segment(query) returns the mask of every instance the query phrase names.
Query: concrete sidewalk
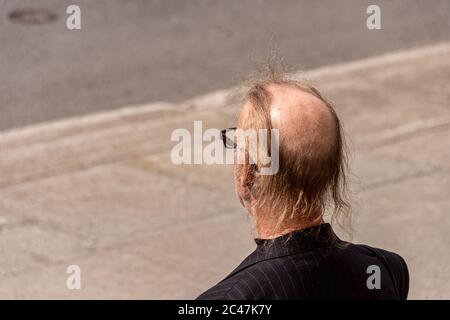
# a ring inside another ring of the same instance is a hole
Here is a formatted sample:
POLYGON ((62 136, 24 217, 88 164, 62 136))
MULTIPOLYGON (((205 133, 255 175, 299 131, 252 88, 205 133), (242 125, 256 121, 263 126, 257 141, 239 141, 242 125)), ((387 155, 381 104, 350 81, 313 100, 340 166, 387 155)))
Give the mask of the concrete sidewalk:
MULTIPOLYGON (((222 128, 234 125, 239 107, 229 96, 229 89, 189 100, 179 106, 161 103, 71 119, 0 133, 0 298, 133 298, 156 299, 193 298, 227 274, 253 249, 251 226, 246 214, 235 199, 230 166, 172 165, 170 152, 175 143, 170 141, 171 132, 177 128, 193 129, 193 120, 202 120, 204 128, 222 128), (66 267, 75 264, 81 267, 82 290, 66 289, 66 267)), ((319 87, 336 105, 345 127, 353 154, 352 188, 354 192, 355 242, 361 242, 399 252, 408 261, 411 277, 410 298, 450 298, 450 220, 448 216, 450 209, 450 44, 434 46, 386 55, 343 65, 327 67, 301 74, 319 87)))

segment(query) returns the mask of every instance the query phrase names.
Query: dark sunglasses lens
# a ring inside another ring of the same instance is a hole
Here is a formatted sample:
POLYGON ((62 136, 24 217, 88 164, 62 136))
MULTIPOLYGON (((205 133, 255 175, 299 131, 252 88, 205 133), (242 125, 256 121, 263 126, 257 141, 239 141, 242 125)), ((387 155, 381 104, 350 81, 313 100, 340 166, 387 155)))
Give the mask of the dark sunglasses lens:
POLYGON ((222 133, 222 139, 225 147, 231 149, 236 147, 236 145, 234 141, 234 133, 235 129, 233 128, 228 129, 222 130, 221 135, 222 133))

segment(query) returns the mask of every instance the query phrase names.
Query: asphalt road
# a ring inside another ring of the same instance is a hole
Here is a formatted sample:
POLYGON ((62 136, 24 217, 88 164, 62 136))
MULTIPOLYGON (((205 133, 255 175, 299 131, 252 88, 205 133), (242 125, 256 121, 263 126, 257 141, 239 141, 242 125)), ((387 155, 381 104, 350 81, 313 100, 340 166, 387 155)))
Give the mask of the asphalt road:
POLYGON ((366 25, 366 7, 375 1, 350 0, 340 1, 309 1, 305 0, 261 1, 255 0, 223 1, 156 0, 152 1, 88 0, 84 1, 46 0, 0 0, 0 130, 76 115, 117 108, 127 105, 157 101, 178 101, 213 90, 227 87, 238 82, 269 56, 275 48, 293 69, 309 69, 323 65, 352 60, 385 52, 443 41, 450 39, 450 0, 422 0, 376 1, 382 8, 382 30, 367 30, 366 25), (36 6, 53 10, 58 16, 55 22, 43 25, 25 25, 14 23, 8 18, 11 10, 36 6), (75 31, 66 29, 66 6, 75 3, 81 6, 82 30, 75 31))

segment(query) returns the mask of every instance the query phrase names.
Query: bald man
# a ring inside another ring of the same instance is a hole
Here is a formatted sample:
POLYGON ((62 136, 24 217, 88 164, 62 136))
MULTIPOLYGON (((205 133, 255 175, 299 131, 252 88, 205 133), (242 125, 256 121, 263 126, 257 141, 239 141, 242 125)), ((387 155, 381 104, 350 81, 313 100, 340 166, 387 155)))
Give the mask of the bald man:
MULTIPOLYGON (((254 221, 258 235, 255 251, 224 279, 201 295, 197 299, 397 299, 406 299, 409 287, 409 277, 406 263, 398 254, 365 245, 357 245, 339 239, 330 224, 325 222, 325 213, 330 212, 330 221, 337 221, 349 228, 350 206, 346 197, 346 155, 340 121, 331 104, 312 86, 273 73, 268 76, 254 80, 247 92, 237 127, 242 130, 278 130, 280 140, 276 142, 279 162, 277 172, 272 175, 260 174, 264 164, 253 156, 247 142, 242 145, 232 145, 246 153, 244 162, 235 164, 235 187, 237 196, 254 221)), ((237 128, 229 128, 232 133, 237 128)), ((224 137, 225 146, 229 145, 224 137)))

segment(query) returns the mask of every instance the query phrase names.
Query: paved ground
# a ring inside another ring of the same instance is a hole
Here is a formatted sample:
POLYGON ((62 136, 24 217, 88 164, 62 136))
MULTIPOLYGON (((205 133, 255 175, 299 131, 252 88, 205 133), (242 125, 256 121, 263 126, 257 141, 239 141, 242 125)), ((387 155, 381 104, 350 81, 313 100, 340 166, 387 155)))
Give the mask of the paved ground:
POLYGON ((233 85, 269 55, 271 49, 278 48, 280 53, 295 70, 304 70, 331 64, 450 39, 450 1, 444 0, 394 0, 377 0, 382 10, 382 31, 369 31, 366 27, 366 7, 374 1, 364 0, 319 1, 299 0, 284 0, 282 5, 275 1, 245 0, 241 1, 163 0, 142 1, 98 0, 75 0, 82 8, 82 31, 68 31, 65 26, 66 6, 75 2, 70 0, 32 0, 0 0, 0 84, 0 130, 77 115, 118 108, 124 105, 163 101, 179 102, 196 95, 233 85), (13 24, 7 18, 10 11, 17 8, 37 6, 52 9, 60 16, 54 24, 35 26, 13 24))
MULTIPOLYGON (((0 148, 3 152, 0 162, 0 298, 193 298, 227 274, 253 247, 250 223, 234 197, 230 166, 175 166, 170 161, 171 133, 174 128, 193 128, 193 120, 204 120, 204 126, 221 128, 233 124, 239 107, 229 101, 226 92, 197 98, 181 104, 153 104, 90 116, 74 118, 0 134, 0 148), (73 264, 80 265, 82 272, 82 290, 66 289, 66 267, 73 264)), ((336 104, 345 126, 353 153, 352 187, 354 191, 355 240, 399 252, 407 260, 411 275, 410 298, 450 298, 450 258, 448 254, 449 234, 450 144, 450 44, 425 48, 313 71, 304 75, 318 85, 336 104)))

